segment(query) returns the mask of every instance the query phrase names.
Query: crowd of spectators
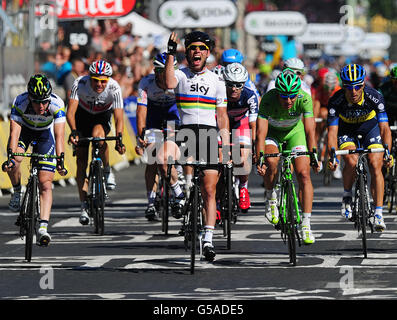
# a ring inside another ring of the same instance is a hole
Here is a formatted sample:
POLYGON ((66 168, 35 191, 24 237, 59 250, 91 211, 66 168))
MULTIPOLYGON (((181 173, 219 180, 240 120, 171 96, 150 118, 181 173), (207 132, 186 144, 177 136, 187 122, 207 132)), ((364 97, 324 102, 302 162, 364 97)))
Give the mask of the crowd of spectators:
MULTIPOLYGON (((64 92, 63 98, 67 102, 73 80, 79 76, 86 74, 90 63, 98 59, 104 59, 110 62, 113 68, 113 77, 121 86, 124 100, 128 101, 131 97, 136 97, 139 81, 153 70, 152 59, 156 54, 165 49, 156 46, 154 42, 134 34, 134 23, 128 23, 120 26, 117 19, 96 20, 87 28, 82 21, 62 23, 58 26, 56 53, 44 53, 41 58, 42 62, 36 66, 36 71, 46 73, 56 84, 58 88, 63 88, 64 92)), ((255 61, 243 61, 256 85, 260 94, 265 94, 268 82, 283 68, 283 60, 270 64, 266 62, 266 53, 258 50, 255 61)), ((343 65, 349 62, 344 57, 336 58, 327 58, 313 59, 307 58, 303 55, 299 57, 304 61, 307 73, 305 79, 309 85, 315 85, 318 79, 317 71, 324 67, 331 68, 337 72, 343 65)), ((392 61, 385 59, 379 59, 374 61, 366 60, 354 62, 364 64, 368 73, 368 83, 376 88, 388 74, 392 61)), ((221 63, 220 59, 224 49, 219 38, 209 30, 210 35, 215 39, 216 46, 207 62, 209 70, 221 63)), ((180 67, 186 64, 182 43, 178 48, 177 60, 180 67)))

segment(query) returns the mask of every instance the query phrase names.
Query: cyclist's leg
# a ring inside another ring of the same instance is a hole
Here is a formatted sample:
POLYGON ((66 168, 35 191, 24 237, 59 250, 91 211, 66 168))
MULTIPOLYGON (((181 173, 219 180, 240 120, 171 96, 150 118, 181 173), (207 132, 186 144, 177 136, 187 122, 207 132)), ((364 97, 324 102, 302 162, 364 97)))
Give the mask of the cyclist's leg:
MULTIPOLYGON (((277 195, 275 187, 277 177, 278 167, 280 157, 270 157, 265 159, 265 163, 267 167, 266 172, 264 177, 265 197, 265 216, 271 224, 277 224, 279 220, 279 215, 277 203, 277 195)), ((274 153, 280 152, 278 146, 279 146, 278 139, 268 136, 266 139, 265 154, 274 153)))
POLYGON ((215 252, 212 239, 213 233, 215 228, 216 220, 216 187, 220 174, 218 170, 211 169, 206 169, 202 178, 201 190, 202 194, 204 211, 204 228, 205 232, 203 242, 203 253, 205 257, 208 261, 212 261, 215 256, 215 252))

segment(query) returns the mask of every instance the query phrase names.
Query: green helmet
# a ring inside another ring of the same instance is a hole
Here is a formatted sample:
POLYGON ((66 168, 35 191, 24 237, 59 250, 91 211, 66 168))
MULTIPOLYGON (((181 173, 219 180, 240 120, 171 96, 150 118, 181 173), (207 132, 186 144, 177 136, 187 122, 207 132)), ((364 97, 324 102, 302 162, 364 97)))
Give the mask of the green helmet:
POLYGON ((31 77, 28 83, 27 87, 29 95, 32 99, 39 100, 45 100, 49 98, 50 98, 52 91, 52 87, 50 82, 45 75, 37 74, 31 77))
POLYGON ((275 81, 275 87, 279 93, 284 94, 297 94, 299 91, 301 87, 301 80, 299 76, 294 73, 294 71, 289 68, 285 68, 277 77, 275 81))
POLYGON ((390 78, 393 79, 397 79, 397 66, 395 66, 391 69, 390 74, 390 78))

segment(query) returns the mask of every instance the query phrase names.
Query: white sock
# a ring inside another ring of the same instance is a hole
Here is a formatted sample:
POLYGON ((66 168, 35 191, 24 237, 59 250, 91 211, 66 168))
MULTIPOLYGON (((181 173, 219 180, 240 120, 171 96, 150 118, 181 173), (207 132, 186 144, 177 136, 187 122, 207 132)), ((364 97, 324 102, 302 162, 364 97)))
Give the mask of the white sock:
POLYGON ((266 197, 268 200, 273 199, 277 199, 277 194, 275 190, 273 189, 269 190, 266 190, 266 197))
POLYGON ((171 188, 176 198, 179 198, 182 194, 183 193, 178 181, 175 184, 171 185, 171 188))
POLYGON ((207 225, 204 227, 205 233, 203 241, 208 242, 212 244, 213 233, 214 231, 214 226, 209 226, 207 225))
POLYGON ((156 198, 156 192, 152 190, 148 192, 147 193, 148 205, 150 205, 154 203, 156 198))
POLYGON ((302 214, 303 216, 302 225, 305 226, 310 226, 310 223, 311 213, 304 213, 302 214))

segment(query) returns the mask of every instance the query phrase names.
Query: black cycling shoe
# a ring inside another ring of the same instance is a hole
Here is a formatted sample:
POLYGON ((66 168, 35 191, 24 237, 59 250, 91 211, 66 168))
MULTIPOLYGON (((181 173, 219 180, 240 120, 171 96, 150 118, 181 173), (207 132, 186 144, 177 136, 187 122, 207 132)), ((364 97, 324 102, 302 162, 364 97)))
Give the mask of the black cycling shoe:
POLYGON ((148 221, 159 221, 159 219, 158 214, 154 205, 149 205, 146 210, 145 213, 145 217, 146 217, 148 221))
POLYGON ((183 214, 183 210, 184 204, 185 202, 184 197, 180 197, 182 198, 176 198, 175 202, 172 205, 172 215, 175 219, 179 219, 182 218, 183 214))
POLYGON ((214 259, 216 255, 214 248, 214 246, 209 242, 203 242, 203 254, 205 258, 205 260, 210 262, 214 261, 214 259))

